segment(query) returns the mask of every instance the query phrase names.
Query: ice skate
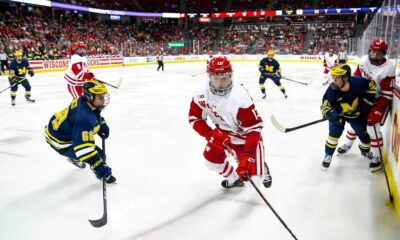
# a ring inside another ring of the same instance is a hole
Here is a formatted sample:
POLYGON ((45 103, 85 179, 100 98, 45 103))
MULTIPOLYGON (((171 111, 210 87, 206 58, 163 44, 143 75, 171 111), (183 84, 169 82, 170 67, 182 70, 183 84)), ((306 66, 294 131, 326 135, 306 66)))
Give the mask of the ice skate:
POLYGON ((322 166, 326 168, 328 168, 330 165, 332 159, 332 155, 325 155, 324 160, 323 158, 322 166))
POLYGON ((369 167, 372 173, 376 172, 384 168, 383 167, 382 161, 380 157, 374 157, 370 163, 369 167))
POLYGON ((67 160, 74 165, 79 168, 83 168, 82 169, 86 167, 86 164, 84 162, 77 160, 69 158, 67 160))
POLYGON ((345 144, 343 145, 337 149, 337 151, 339 155, 344 154, 348 152, 350 149, 352 147, 346 144, 345 144))
POLYGON ((221 183, 222 187, 227 188, 239 187, 243 187, 244 185, 244 183, 239 179, 238 178, 235 182, 231 183, 230 184, 228 180, 223 180, 221 183))

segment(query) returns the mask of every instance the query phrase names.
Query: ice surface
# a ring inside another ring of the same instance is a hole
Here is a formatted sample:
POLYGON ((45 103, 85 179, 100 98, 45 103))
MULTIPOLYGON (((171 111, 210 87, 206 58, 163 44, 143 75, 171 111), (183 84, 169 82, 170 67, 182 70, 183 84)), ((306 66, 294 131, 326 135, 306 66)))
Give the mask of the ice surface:
MULTIPOLYGON (((97 78, 114 83, 121 76, 124 80, 119 90, 110 88, 111 102, 103 114, 111 129, 111 136, 106 142, 108 161, 118 181, 117 185, 108 186, 109 223, 101 229, 94 229, 87 220, 100 218, 102 214, 102 185, 89 169, 77 169, 47 145, 43 135, 43 128, 54 113, 68 106, 71 100, 62 72, 37 74, 30 81, 32 85, 32 97, 38 101, 34 104, 25 103, 23 88, 19 88, 16 107, 11 107, 9 92, 0 93, 0 239, 9 240, 18 239, 100 239, 188 239, 192 240, 217 239, 239 240, 246 239, 293 239, 250 185, 244 189, 225 190, 220 187, 221 177, 205 168, 202 153, 206 142, 192 130, 186 119, 192 94, 206 82, 206 74, 190 75, 205 72, 205 63, 165 64, 165 72, 156 72, 156 65, 94 70, 97 78)), ((268 100, 262 101, 258 83, 258 62, 233 63, 235 81, 244 83, 252 95, 257 108, 265 123, 263 134, 266 150, 266 156, 273 178, 272 188, 262 190, 268 200, 299 239, 318 240, 356 240, 400 239, 400 228, 392 208, 384 206, 384 199, 388 196, 383 173, 371 174, 368 167, 369 161, 362 158, 356 144, 347 155, 339 157, 335 155, 329 170, 320 166, 324 155, 324 143, 328 133, 327 122, 284 134, 277 131, 270 123, 270 117, 273 113, 283 125, 289 127, 321 118, 319 108, 326 86, 322 86, 322 63, 282 63, 283 75, 296 80, 311 83, 306 86, 282 80, 290 98, 285 99, 277 87, 268 79, 266 88, 268 100)), ((8 87, 8 82, 4 77, 0 79, 0 90, 8 87)))

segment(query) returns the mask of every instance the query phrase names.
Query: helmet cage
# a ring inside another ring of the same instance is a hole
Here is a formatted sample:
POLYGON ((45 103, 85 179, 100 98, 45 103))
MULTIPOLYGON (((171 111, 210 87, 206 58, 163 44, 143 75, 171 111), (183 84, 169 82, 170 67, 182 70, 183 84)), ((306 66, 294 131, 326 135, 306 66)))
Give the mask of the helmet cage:
POLYGON ((233 86, 232 79, 232 74, 233 73, 229 72, 228 73, 216 74, 210 73, 209 76, 209 86, 212 93, 218 96, 223 96, 230 92, 233 86), (219 86, 222 85, 224 86, 219 86))

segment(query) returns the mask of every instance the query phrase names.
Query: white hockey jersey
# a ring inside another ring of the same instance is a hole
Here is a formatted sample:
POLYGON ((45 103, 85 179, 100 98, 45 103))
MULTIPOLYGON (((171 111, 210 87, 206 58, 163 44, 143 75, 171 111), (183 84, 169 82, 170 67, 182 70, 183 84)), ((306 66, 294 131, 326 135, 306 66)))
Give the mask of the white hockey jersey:
POLYGON ((63 77, 67 80, 68 84, 76 86, 83 86, 87 79, 86 80, 88 70, 88 66, 87 59, 76 54, 74 54, 71 58, 68 69, 63 77))
POLYGON ((263 127, 263 122, 256 110, 253 101, 248 92, 242 85, 234 84, 230 92, 224 96, 218 96, 212 93, 209 87, 194 95, 189 112, 189 121, 197 132, 201 135, 205 136, 206 128, 209 128, 206 122, 208 118, 214 123, 216 127, 230 136, 233 144, 245 144, 246 134, 253 132, 260 134, 263 127))
POLYGON ((378 66, 371 64, 369 60, 369 56, 365 55, 360 59, 359 64, 354 74, 354 75, 363 77, 367 79, 375 81, 377 88, 377 98, 381 97, 381 96, 386 98, 391 101, 393 96, 393 82, 395 78, 395 68, 392 62, 387 60, 385 62, 378 66))
POLYGON ((329 53, 325 53, 324 58, 323 67, 324 65, 325 69, 328 69, 329 70, 336 65, 338 56, 334 54, 331 56, 330 57, 329 53))

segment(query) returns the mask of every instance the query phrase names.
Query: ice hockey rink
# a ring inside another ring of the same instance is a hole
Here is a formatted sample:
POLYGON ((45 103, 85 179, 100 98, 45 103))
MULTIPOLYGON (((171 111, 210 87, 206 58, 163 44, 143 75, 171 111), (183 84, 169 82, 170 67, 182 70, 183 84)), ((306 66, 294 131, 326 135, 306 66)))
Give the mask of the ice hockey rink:
MULTIPOLYGON (((278 240, 293 239, 251 185, 240 189, 224 189, 219 185, 223 178, 206 168, 202 154, 206 143, 190 126, 187 117, 192 94, 207 83, 204 62, 165 64, 165 72, 156 72, 156 65, 92 70, 98 78, 114 84, 120 76, 123 80, 120 90, 109 88, 112 103, 102 112, 112 131, 106 142, 107 161, 117 179, 118 184, 108 185, 108 225, 98 229, 92 227, 87 219, 99 219, 102 214, 102 184, 89 169, 79 169, 69 163, 45 143, 43 128, 54 113, 68 106, 71 100, 62 72, 50 73, 38 73, 30 80, 35 104, 25 103, 23 87, 18 90, 16 107, 11 107, 9 92, 0 93, 0 239, 8 240, 47 239, 151 240, 172 239, 199 240, 210 239, 220 240, 267 239, 278 240)), ((267 100, 260 100, 258 62, 233 62, 234 81, 245 85, 253 97, 257 108, 265 123, 263 133, 266 150, 266 157, 273 179, 272 188, 259 187, 267 199, 298 239, 315 240, 400 240, 400 225, 391 206, 387 207, 383 203, 388 194, 383 173, 370 173, 367 159, 362 158, 356 145, 344 156, 335 156, 329 169, 320 166, 324 155, 324 145, 329 125, 325 122, 285 134, 276 130, 269 121, 272 114, 286 126, 290 127, 322 118, 319 109, 326 86, 322 86, 322 63, 281 63, 284 76, 310 84, 306 86, 282 80, 290 98, 286 100, 270 79, 266 84, 267 100)), ((3 76, 0 80, 0 90, 8 87, 8 82, 3 76)))

